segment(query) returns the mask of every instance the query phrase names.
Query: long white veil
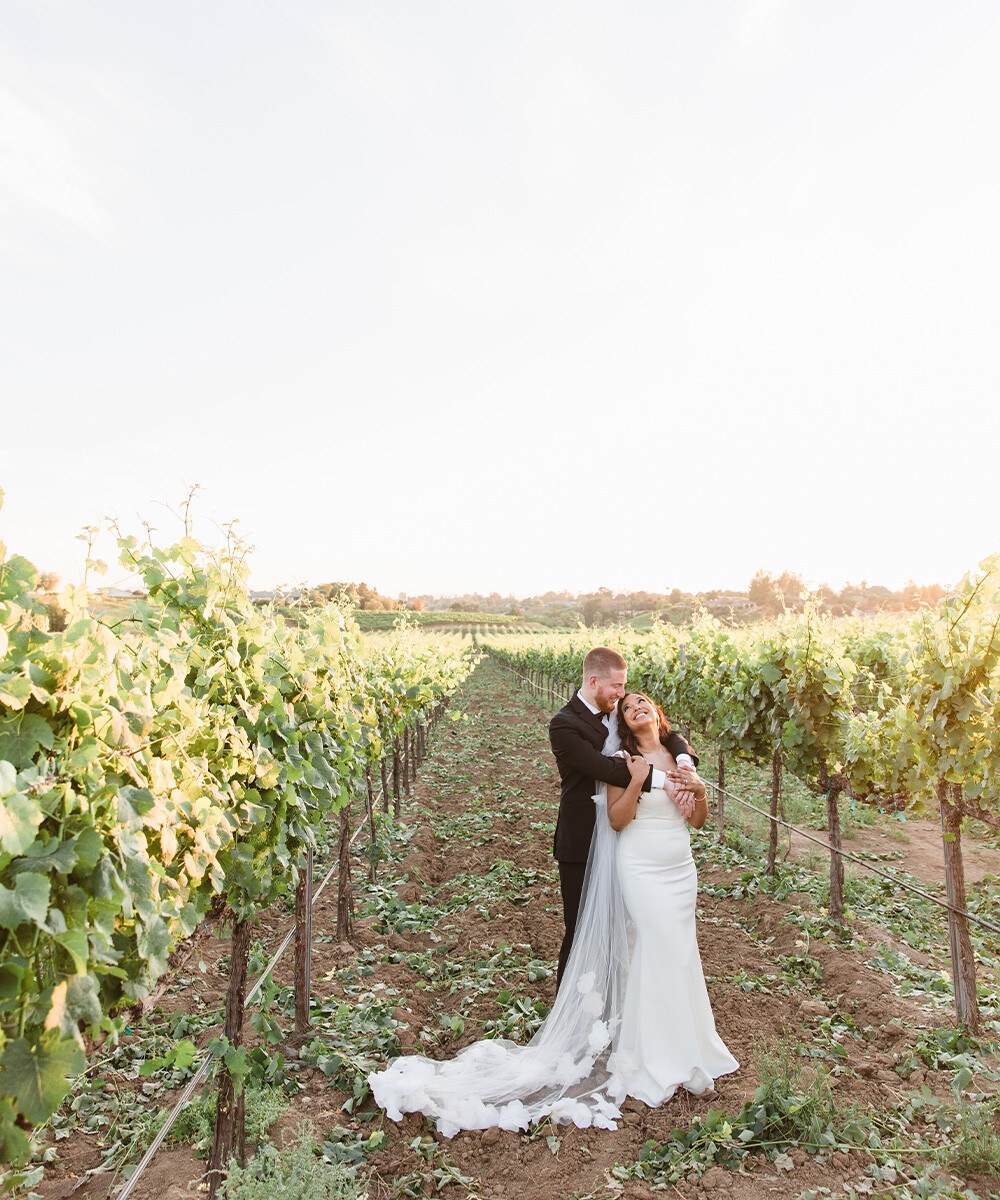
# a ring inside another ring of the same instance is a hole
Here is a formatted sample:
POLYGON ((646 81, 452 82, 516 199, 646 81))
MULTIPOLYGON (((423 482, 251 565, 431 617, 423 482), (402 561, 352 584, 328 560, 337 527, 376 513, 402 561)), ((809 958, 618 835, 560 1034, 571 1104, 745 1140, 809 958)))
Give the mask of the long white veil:
MULTIPOLYGON (((597 810, 572 950, 553 1006, 543 1025, 525 1047, 505 1039, 479 1041, 463 1049, 454 1058, 440 1062, 421 1056, 400 1057, 367 1078, 376 1101, 392 1120, 401 1120, 403 1112, 420 1112, 436 1121, 438 1132, 450 1138, 460 1131, 493 1127, 522 1130, 547 1118, 559 1123, 615 1128, 624 1091, 614 1067, 628 965, 627 919, 616 867, 616 836, 607 817, 606 786, 601 782, 594 797, 597 810)), ((603 753, 612 755, 620 746, 614 713, 603 753)))

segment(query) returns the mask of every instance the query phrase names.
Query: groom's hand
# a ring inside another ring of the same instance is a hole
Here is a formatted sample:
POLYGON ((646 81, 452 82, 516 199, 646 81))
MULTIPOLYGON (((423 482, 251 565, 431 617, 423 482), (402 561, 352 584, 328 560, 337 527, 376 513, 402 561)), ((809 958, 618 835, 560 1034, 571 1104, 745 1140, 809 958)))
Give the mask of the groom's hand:
POLYGON ((627 755, 627 763, 630 774, 633 780, 644 781, 649 771, 649 762, 641 755, 627 755))
POLYGON ((683 816, 687 821, 691 818, 694 812, 696 802, 707 799, 707 789, 703 781, 697 775, 693 767, 684 766, 667 772, 668 777, 674 786, 674 801, 683 816))

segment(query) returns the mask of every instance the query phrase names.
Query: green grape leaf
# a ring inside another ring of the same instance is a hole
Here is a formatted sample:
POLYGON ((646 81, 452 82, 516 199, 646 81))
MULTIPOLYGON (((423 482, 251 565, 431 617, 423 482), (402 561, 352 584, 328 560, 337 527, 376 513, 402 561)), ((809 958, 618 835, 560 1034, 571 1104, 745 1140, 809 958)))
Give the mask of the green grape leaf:
POLYGON ((85 826, 75 839, 75 850, 77 857, 75 871, 88 874, 93 871, 104 849, 104 842, 97 830, 90 826, 85 826))
POLYGON ((4 761, 0 761, 0 797, 5 797, 13 793, 17 787, 17 774, 15 768, 11 763, 4 761))
POLYGON ((171 1067, 179 1071, 185 1071, 189 1069, 197 1057, 198 1053, 197 1045, 189 1039, 185 1038, 180 1041, 163 1057, 150 1060, 142 1064, 139 1069, 140 1075, 146 1076, 151 1075, 167 1067, 171 1067))
POLYGON ((69 1077, 77 1075, 82 1071, 85 1063, 83 1052, 72 1039, 61 1039, 58 1029, 51 1029, 42 1034, 33 1047, 23 1038, 14 1039, 8 1043, 0 1059, 0 1092, 14 1099, 18 1111, 29 1121, 39 1123, 47 1119, 57 1108, 70 1089, 69 1077))
MULTIPOLYGON (((0 1001, 10 1000, 16 997, 20 991, 25 972, 25 967, 8 961, 0 964, 0 1001)), ((21 963, 25 962, 22 958, 21 963)))
POLYGON ((77 861, 77 856, 75 846, 76 838, 72 837, 67 840, 61 840, 57 837, 38 838, 26 852, 24 864, 16 864, 11 868, 14 873, 24 870, 39 873, 48 873, 53 872, 66 876, 72 871, 77 861))
POLYGON ((23 709, 31 695, 31 682, 23 676, 7 675, 0 679, 0 702, 12 709, 18 711, 23 709))
POLYGON ((75 770, 84 770, 99 756, 101 747, 97 740, 92 737, 88 737, 83 740, 78 748, 69 756, 68 765, 75 770))
POLYGON ((0 565, 0 600, 16 599, 37 587, 38 573, 35 567, 27 560, 20 556, 12 556, 0 565))
POLYGON ((148 789, 138 789, 131 785, 125 785, 119 790, 117 799, 118 811, 118 820, 132 830, 140 830, 143 826, 143 816, 155 806, 155 800, 148 789))
POLYGON ((16 1126, 14 1110, 9 1100, 0 1099, 0 1162, 19 1166, 27 1161, 32 1150, 26 1134, 16 1126))
POLYGON ((54 735, 52 728, 44 718, 36 714, 23 714, 0 718, 0 757, 21 770, 32 765, 40 750, 52 750, 54 735))
POLYGON ((78 974, 86 974, 89 960, 89 946, 87 934, 81 930, 72 930, 54 937, 54 941, 65 948, 71 957, 78 974))
POLYGON ((38 804, 30 796, 15 794, 6 797, 0 805, 0 846, 7 853, 13 856, 22 855, 35 840, 37 829, 43 818, 43 814, 38 804))
POLYGON ((16 877, 14 889, 9 889, 0 884, 0 927, 13 930, 22 924, 27 923, 39 925, 43 923, 47 914, 50 890, 49 880, 34 872, 27 872, 16 877))
POLYGON ((82 1021, 86 1027, 101 1024, 103 1016, 99 995, 99 985, 95 975, 75 975, 69 979, 65 1014, 64 1035, 73 1032, 67 1025, 74 1028, 82 1021))
POLYGON ((161 916, 153 916, 137 929, 137 947, 139 954, 147 960, 151 969, 157 976, 167 970, 167 960, 171 942, 169 928, 161 916))

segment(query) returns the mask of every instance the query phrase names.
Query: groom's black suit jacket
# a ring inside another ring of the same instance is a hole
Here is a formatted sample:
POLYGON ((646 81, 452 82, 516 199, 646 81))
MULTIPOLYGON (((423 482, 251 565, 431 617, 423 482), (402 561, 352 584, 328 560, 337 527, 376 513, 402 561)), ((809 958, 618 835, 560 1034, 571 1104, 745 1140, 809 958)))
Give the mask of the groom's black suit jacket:
MULTIPOLYGON (((561 777, 561 797, 554 839, 554 856, 561 862, 586 863, 595 821, 595 806, 593 800, 597 779, 626 789, 632 777, 624 759, 604 756, 601 752, 608 732, 602 720, 587 709, 575 691, 572 698, 552 719, 549 726, 550 742, 561 777)), ((675 758, 682 753, 690 753, 696 765, 698 760, 682 736, 672 731, 667 738, 666 748, 675 758)), ((652 771, 651 767, 641 790, 650 791, 652 771)))

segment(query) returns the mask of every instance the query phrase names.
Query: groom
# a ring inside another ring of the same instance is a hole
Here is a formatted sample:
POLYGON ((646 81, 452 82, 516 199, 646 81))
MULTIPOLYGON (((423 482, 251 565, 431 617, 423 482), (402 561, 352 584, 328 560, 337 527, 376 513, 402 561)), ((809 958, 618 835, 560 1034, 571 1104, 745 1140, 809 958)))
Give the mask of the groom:
MULTIPOLYGON (((604 756, 601 751, 609 730, 606 718, 625 694, 626 662, 615 650, 600 646, 588 652, 583 663, 583 683, 566 706, 557 712, 549 724, 550 742, 561 777, 561 796, 554 840, 554 854, 558 862, 564 913, 565 933, 558 959, 557 987, 562 977, 573 942, 589 848, 595 822, 595 780, 626 788, 631 778, 625 759, 604 756)), ((665 746, 680 767, 698 766, 684 737, 671 731, 665 746)), ((642 791, 665 786, 665 773, 650 766, 642 791)))

